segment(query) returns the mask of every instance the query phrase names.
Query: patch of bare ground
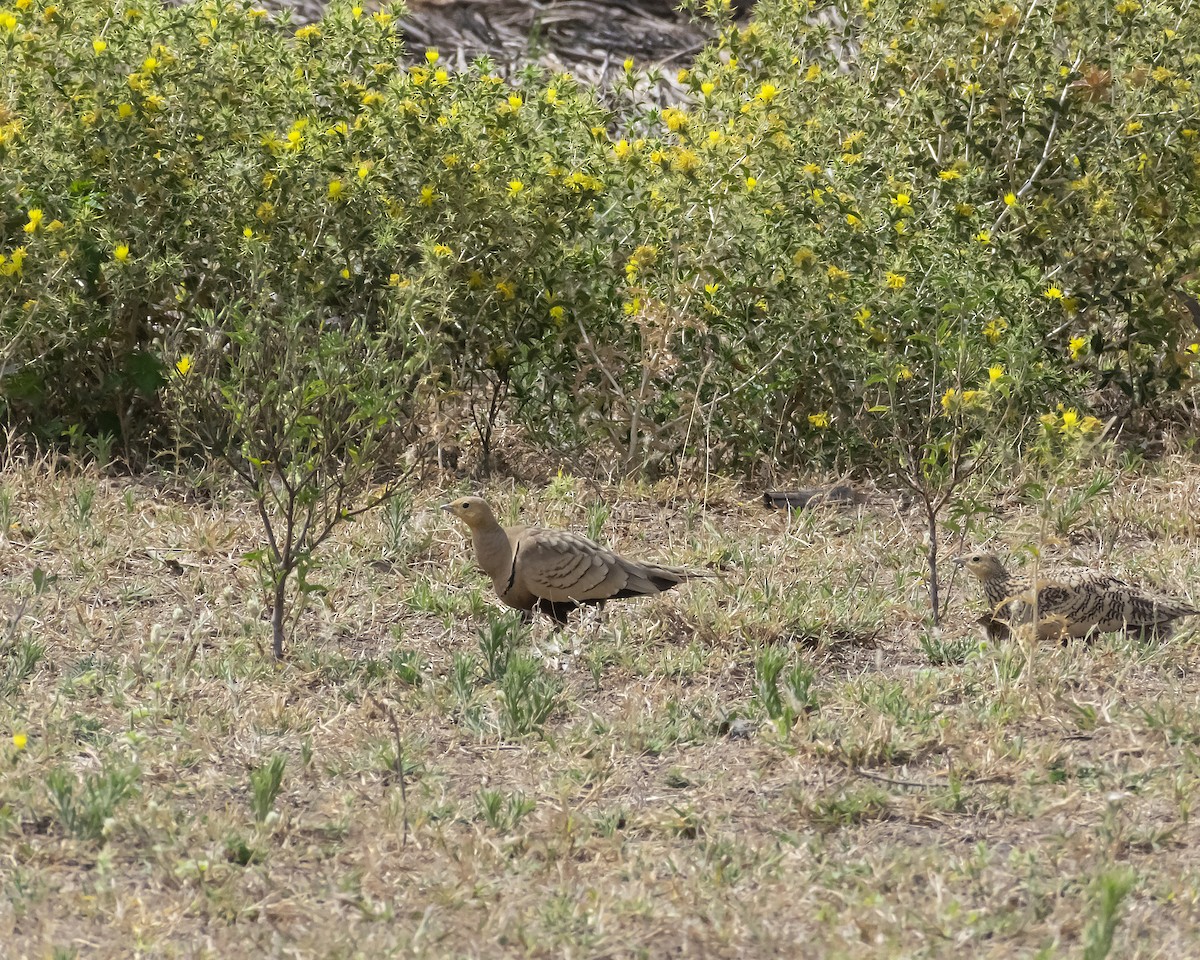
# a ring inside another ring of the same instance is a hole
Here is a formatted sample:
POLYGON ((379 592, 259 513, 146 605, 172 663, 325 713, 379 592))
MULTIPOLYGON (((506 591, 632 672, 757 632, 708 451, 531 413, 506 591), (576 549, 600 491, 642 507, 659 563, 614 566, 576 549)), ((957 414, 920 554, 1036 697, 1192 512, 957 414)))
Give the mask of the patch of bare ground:
MULTIPOLYGON (((288 663, 274 666, 261 594, 240 556, 259 545, 253 510, 235 499, 181 497, 158 485, 41 463, 10 465, 0 476, 0 557, 7 624, 0 642, 0 939, 10 957, 394 956, 687 957, 1010 957, 1104 955, 1144 958, 1195 955, 1200 924, 1200 859, 1191 811, 1200 783, 1200 685, 1193 623, 1164 643, 1112 636, 1087 644, 982 643, 974 623, 982 604, 957 580, 941 632, 927 628, 921 520, 882 492, 852 506, 791 514, 763 510, 756 491, 710 482, 706 504, 685 484, 615 487, 558 476, 536 491, 499 485, 483 492, 510 514, 595 533, 631 555, 721 569, 722 580, 695 582, 654 600, 618 602, 555 636, 544 623, 527 635, 508 628, 459 531, 435 509, 452 491, 430 488, 341 530, 316 577, 327 587, 298 614, 288 663), (762 679, 767 654, 812 682, 772 717, 762 679), (1105 906, 1105 886, 1129 890, 1105 906)), ((1199 468, 1170 460, 1073 505, 1072 485, 1034 496, 1017 488, 988 492, 982 534, 1016 555, 1074 556, 1197 599, 1199 468)))

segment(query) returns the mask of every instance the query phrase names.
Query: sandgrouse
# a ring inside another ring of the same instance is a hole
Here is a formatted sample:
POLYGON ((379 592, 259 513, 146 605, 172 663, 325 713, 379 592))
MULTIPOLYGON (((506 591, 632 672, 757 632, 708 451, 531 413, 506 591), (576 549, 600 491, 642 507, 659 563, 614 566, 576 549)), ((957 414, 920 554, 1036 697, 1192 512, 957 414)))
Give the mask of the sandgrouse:
POLYGON ((690 579, 712 577, 712 573, 636 561, 624 557, 580 535, 566 531, 526 526, 501 527, 488 504, 479 497, 467 496, 446 504, 441 508, 463 521, 470 529, 478 564, 491 579, 502 602, 520 611, 526 620, 531 620, 535 610, 550 616, 558 626, 565 625, 571 612, 582 604, 604 604, 607 600, 657 594, 690 579))
POLYGON ((1167 635, 1176 619, 1197 614, 1198 610, 1178 600, 1148 592, 1110 575, 1086 569, 1042 570, 1038 572, 1036 595, 1028 578, 1010 575, 1001 561, 994 554, 973 551, 955 560, 980 582, 988 605, 991 622, 1011 626, 1036 622, 1039 637, 1058 636, 1084 637, 1096 633, 1124 631, 1154 635, 1167 635))

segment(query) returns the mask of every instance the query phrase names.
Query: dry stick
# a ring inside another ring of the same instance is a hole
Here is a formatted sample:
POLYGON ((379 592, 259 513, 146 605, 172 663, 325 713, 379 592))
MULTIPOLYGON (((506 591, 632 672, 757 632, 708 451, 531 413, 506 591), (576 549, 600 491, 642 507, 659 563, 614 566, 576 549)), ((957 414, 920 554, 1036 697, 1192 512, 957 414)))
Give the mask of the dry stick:
MULTIPOLYGON (((1029 177, 1016 193, 1017 198, 1021 198, 1031 190, 1037 178, 1048 162, 1062 112, 1073 83, 1068 83, 1064 87, 1058 99, 1055 111, 1046 139, 1041 157, 1029 177)), ((1006 204, 1001 210, 990 232, 995 233, 1009 213, 1010 207, 1006 204)), ((1078 69, 1082 61, 1082 54, 1078 54, 1071 68, 1072 73, 1078 69)))
POLYGON ((371 697, 377 708, 387 716, 396 742, 396 757, 392 767, 394 773, 398 777, 402 801, 402 847, 407 845, 408 827, 407 795, 404 771, 403 750, 403 743, 396 717, 389 705, 383 702, 372 694, 371 697))

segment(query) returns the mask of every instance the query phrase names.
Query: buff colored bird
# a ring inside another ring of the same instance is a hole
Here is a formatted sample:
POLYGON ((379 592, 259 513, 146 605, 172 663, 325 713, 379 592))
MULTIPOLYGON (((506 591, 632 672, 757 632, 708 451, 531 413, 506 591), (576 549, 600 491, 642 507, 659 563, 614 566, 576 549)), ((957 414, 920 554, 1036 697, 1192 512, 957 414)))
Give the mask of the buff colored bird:
POLYGON ((1110 575, 1087 569, 1038 570, 1036 592, 1028 578, 1011 575, 995 554, 974 552, 960 557, 955 561, 980 582, 994 622, 1011 626, 1036 623, 1039 637, 1060 636, 1082 637, 1097 633, 1124 631, 1160 636, 1169 634, 1175 620, 1200 613, 1197 609, 1178 600, 1148 592, 1110 575))
POLYGON ((520 611, 526 620, 531 620, 535 610, 549 615, 559 627, 566 624, 571 611, 583 604, 604 604, 607 600, 658 594, 688 580, 714 576, 708 572, 641 562, 625 558, 583 536, 566 531, 526 526, 501 527, 486 500, 470 495, 445 504, 442 508, 464 522, 470 530, 478 564, 490 578, 502 602, 520 611))

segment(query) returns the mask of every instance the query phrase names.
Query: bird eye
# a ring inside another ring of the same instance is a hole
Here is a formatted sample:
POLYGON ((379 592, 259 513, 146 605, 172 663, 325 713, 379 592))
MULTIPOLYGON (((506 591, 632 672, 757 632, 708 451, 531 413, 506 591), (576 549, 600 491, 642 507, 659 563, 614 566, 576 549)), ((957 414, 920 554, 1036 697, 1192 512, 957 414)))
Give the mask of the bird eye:
POLYGON ((470 509, 470 503, 464 501, 461 505, 462 509, 467 510, 465 509, 470 509))

